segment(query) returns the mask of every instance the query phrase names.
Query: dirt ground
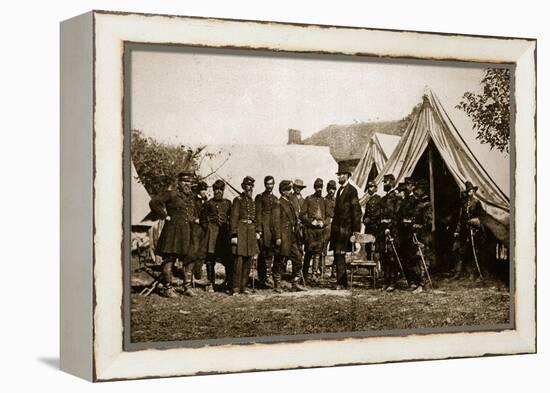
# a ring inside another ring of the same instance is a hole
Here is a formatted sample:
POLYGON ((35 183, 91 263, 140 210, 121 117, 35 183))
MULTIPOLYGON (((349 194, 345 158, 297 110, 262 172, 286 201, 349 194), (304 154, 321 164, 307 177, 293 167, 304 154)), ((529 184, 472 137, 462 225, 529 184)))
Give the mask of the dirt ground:
POLYGON ((441 277, 434 277, 435 289, 415 294, 404 289, 389 293, 379 289, 369 289, 363 286, 348 290, 337 291, 330 289, 331 282, 322 286, 312 287, 306 292, 286 292, 278 294, 271 290, 258 290, 250 295, 229 296, 221 292, 209 293, 199 288, 194 289, 195 297, 163 298, 154 293, 145 298, 137 293, 131 293, 131 342, 165 341, 249 337, 277 335, 293 335, 416 328, 425 328, 508 323, 510 319, 509 309, 510 299, 508 288, 497 281, 485 280, 479 283, 467 280, 451 281, 441 277))

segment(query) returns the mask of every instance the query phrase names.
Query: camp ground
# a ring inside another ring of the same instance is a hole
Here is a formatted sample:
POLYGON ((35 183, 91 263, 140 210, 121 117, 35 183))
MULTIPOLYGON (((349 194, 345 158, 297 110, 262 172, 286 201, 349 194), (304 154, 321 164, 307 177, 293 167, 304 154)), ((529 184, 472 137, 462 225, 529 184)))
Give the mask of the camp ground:
MULTIPOLYGON (((448 258, 451 253, 452 239, 461 190, 463 190, 466 181, 471 181, 479 187, 476 193, 487 214, 482 220, 487 230, 488 240, 488 260, 507 260, 507 246, 509 238, 510 199, 499 187, 477 159, 455 126, 435 94, 430 91, 424 95, 421 109, 411 121, 395 150, 375 180, 381 193, 383 175, 394 174, 397 184, 410 175, 415 179, 423 179, 428 181, 430 186, 430 196, 434 213, 434 219, 432 226, 435 236, 437 259, 441 265, 450 263, 448 258)), ((360 203, 365 204, 367 198, 363 197, 360 203)), ((501 267, 509 264, 500 264, 501 267)))

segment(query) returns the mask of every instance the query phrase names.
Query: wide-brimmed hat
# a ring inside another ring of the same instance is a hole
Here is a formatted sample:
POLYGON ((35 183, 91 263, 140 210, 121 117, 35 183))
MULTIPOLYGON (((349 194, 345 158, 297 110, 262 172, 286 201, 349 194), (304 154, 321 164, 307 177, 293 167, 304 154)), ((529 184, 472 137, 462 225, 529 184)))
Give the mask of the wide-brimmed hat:
POLYGON ((474 185, 474 184, 469 181, 466 181, 465 184, 465 188, 464 192, 466 192, 467 194, 468 191, 473 189, 475 191, 479 190, 478 189, 478 187, 474 185))
POLYGON ((350 177, 352 173, 352 164, 349 163, 344 161, 342 161, 338 163, 338 170, 336 174, 338 175, 343 174, 348 174, 350 177))
POLYGON ((282 180, 279 184, 279 190, 280 192, 285 191, 290 191, 292 188, 292 182, 289 180, 282 180))
POLYGON ((292 183, 292 186, 295 187, 300 188, 302 189, 308 187, 304 184, 303 180, 299 179, 295 179, 292 183))

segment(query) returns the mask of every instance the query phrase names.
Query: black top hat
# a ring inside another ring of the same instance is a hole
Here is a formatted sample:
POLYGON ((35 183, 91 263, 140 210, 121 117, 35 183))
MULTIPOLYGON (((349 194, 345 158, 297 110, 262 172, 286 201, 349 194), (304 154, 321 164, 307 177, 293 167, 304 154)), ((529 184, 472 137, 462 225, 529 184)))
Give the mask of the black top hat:
POLYGON ((467 193, 468 191, 474 189, 472 190, 477 191, 478 187, 474 185, 470 181, 466 181, 465 184, 465 188, 464 192, 467 193))
POLYGON ((337 188, 336 183, 334 180, 330 180, 327 184, 327 190, 332 189, 336 190, 335 189, 337 188))
POLYGON ((352 165, 349 163, 344 161, 340 161, 338 164, 338 170, 336 174, 338 175, 343 174, 348 174, 350 177, 352 173, 352 165))

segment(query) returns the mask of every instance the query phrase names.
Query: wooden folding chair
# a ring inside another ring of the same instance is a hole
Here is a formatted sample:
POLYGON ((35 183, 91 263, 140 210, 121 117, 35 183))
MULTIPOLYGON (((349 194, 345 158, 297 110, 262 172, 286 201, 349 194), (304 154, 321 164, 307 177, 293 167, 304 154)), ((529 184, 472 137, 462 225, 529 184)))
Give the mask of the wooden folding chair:
POLYGON ((355 277, 364 277, 372 280, 372 286, 375 290, 378 273, 378 265, 374 258, 374 244, 376 239, 375 236, 370 234, 354 233, 356 244, 359 244, 359 248, 351 254, 349 263, 350 275, 350 287, 352 290, 355 277), (370 247, 369 253, 367 253, 366 247, 370 247), (361 269, 366 273, 359 274, 361 269), (368 258, 370 252, 370 259, 368 258))

